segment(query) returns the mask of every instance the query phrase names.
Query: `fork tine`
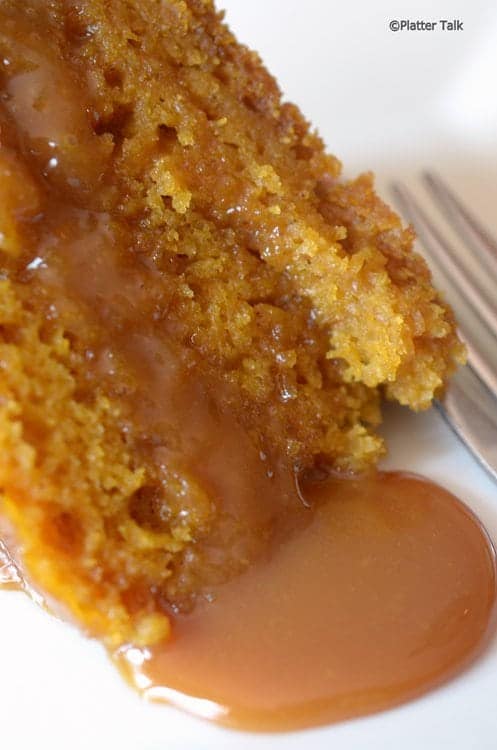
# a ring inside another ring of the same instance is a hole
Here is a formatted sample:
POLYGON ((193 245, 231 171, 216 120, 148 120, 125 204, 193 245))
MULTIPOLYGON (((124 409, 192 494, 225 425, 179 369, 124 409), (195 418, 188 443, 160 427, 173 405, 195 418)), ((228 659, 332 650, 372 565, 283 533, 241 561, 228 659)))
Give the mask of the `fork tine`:
POLYGON ((495 301, 489 299, 478 279, 471 270, 465 267, 461 262, 455 250, 449 242, 444 238, 407 188, 399 183, 393 183, 393 192, 404 214, 409 218, 426 247, 443 272, 447 275, 454 286, 471 307, 493 336, 497 339, 497 305, 495 301))
POLYGON ((493 396, 497 395, 497 373, 490 367, 478 348, 471 344, 466 331, 459 323, 459 335, 467 349, 468 355, 468 366, 472 369, 474 373, 483 383, 493 396))
POLYGON ((429 171, 424 171, 423 178, 439 207, 450 223, 455 224, 463 238, 474 250, 479 260, 486 264, 490 264, 492 272, 497 271, 497 242, 446 184, 439 176, 429 171))
POLYGON ((479 386, 480 380, 474 379, 470 368, 462 368, 455 374, 443 401, 436 403, 449 425, 472 452, 475 457, 496 481, 497 479, 497 423, 494 416, 495 412, 494 399, 485 390, 479 386))

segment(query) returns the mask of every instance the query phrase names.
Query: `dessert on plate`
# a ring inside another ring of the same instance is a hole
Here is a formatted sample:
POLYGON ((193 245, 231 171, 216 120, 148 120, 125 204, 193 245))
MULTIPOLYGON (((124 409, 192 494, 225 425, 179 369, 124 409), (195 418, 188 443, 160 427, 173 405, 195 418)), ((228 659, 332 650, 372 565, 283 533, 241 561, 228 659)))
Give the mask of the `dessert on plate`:
POLYGON ((277 85, 256 54, 237 42, 209 0, 36 2, 1 1, 0 8, 0 510, 7 546, 29 585, 42 592, 49 605, 113 648, 126 644, 147 647, 168 640, 175 616, 185 616, 218 585, 239 575, 304 524, 312 512, 304 487, 324 476, 360 475, 372 469, 386 450, 377 429, 382 399, 394 400, 415 410, 428 408, 464 355, 451 311, 434 288, 426 263, 413 249, 413 234, 375 193, 371 174, 345 180, 339 163, 295 106, 283 101, 277 85))

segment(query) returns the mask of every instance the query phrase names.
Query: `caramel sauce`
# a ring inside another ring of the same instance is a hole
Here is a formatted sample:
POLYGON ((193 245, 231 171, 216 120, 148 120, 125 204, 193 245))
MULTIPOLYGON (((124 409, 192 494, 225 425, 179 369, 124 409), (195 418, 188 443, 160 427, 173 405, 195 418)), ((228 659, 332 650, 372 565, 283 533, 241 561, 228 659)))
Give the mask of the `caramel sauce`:
POLYGON ((199 603, 191 615, 175 618, 172 641, 148 650, 125 649, 116 655, 117 663, 134 685, 150 699, 164 701, 219 723, 249 730, 289 730, 333 722, 386 709, 423 693, 452 676, 481 652, 495 619, 495 555, 484 530, 468 508, 444 489, 418 476, 401 473, 380 473, 364 479, 330 480, 306 486, 305 493, 310 503, 319 505, 310 525, 273 550, 271 560, 255 565, 242 576, 214 590, 214 602, 199 603))
POLYGON ((230 387, 206 369, 193 349, 177 347, 170 332, 168 319, 154 320, 153 305, 163 294, 160 278, 153 268, 129 263, 120 254, 115 229, 104 215, 53 203, 53 227, 38 248, 37 263, 30 262, 25 271, 25 284, 34 292, 41 287, 55 303, 56 314, 74 338, 87 339, 88 321, 92 320, 96 333, 86 352, 88 388, 98 385, 119 405, 126 431, 139 436, 133 447, 138 458, 152 466, 158 483, 166 484, 175 475, 184 485, 180 507, 171 506, 171 510, 186 519, 191 514, 202 518, 198 542, 184 562, 181 580, 174 583, 174 593, 168 592, 174 607, 189 608, 191 596, 209 596, 210 586, 238 574, 276 542, 309 522, 310 514, 293 467, 263 442, 252 439, 239 421, 230 387), (204 524, 209 533, 201 533, 204 524))
MULTIPOLYGON (((286 731, 330 723, 387 709, 427 692, 453 676, 480 654, 492 633, 496 618, 496 567, 494 550, 483 528, 470 509, 443 488, 419 476, 398 472, 380 472, 364 478, 331 478, 318 482, 309 482, 302 488, 308 503, 316 509, 310 522, 272 548, 270 555, 233 580, 217 586, 188 614, 174 614, 172 639, 153 648, 139 649, 129 646, 112 654, 115 663, 131 684, 148 699, 168 703, 200 717, 240 729, 255 731, 286 731)), ((0 547, 0 587, 23 589, 42 605, 44 600, 25 583, 3 543, 0 547)))

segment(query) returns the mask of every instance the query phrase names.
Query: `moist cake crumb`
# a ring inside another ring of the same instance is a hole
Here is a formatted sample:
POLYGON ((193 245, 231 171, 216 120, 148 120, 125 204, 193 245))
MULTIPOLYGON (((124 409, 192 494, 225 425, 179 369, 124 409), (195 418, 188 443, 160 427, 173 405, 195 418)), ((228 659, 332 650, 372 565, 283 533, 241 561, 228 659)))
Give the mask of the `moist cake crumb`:
POLYGON ((412 250, 414 235, 375 194, 371 174, 345 181, 338 160, 325 152, 322 141, 294 105, 282 101, 278 86, 254 53, 237 42, 209 0, 36 2, 0 4, 0 459, 1 511, 17 540, 18 556, 28 578, 67 614, 108 643, 146 645, 168 637, 171 612, 188 610, 212 585, 241 572, 279 536, 303 521, 298 479, 310 471, 363 472, 375 465, 385 448, 377 432, 382 397, 416 409, 428 408, 464 355, 451 311, 433 287, 425 261, 412 250))

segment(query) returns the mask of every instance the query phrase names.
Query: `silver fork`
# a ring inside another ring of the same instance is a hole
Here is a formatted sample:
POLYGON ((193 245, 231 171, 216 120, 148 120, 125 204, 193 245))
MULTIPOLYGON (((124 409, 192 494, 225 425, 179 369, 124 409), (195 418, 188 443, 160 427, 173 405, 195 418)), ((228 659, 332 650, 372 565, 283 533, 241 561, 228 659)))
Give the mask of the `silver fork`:
POLYGON ((468 349, 468 364, 457 372, 451 381, 443 398, 436 405, 450 426, 488 472, 497 482, 497 242, 439 176, 427 171, 423 176, 423 182, 435 204, 445 218, 451 230, 455 231, 463 245, 462 250, 442 232, 411 191, 403 184, 396 182, 392 186, 395 201, 404 217, 412 223, 434 267, 435 274, 448 283, 443 283, 448 298, 459 313, 459 332, 468 349))

